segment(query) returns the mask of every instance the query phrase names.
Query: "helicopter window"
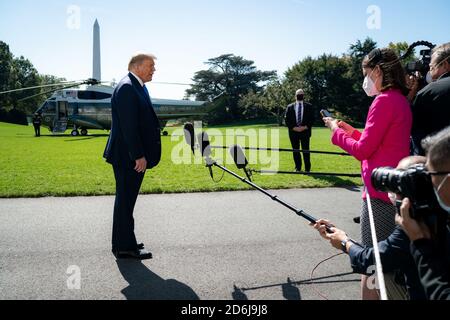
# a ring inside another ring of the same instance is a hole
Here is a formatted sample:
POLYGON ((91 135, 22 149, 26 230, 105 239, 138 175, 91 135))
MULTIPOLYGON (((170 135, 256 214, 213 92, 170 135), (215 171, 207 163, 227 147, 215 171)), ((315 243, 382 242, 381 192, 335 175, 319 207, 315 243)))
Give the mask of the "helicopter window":
POLYGON ((53 113, 57 112, 56 111, 56 102, 52 101, 52 102, 47 101, 43 107, 42 110, 46 112, 53 113))
POLYGON ((93 91, 78 91, 78 98, 82 100, 100 100, 107 99, 112 97, 112 95, 108 93, 93 91))

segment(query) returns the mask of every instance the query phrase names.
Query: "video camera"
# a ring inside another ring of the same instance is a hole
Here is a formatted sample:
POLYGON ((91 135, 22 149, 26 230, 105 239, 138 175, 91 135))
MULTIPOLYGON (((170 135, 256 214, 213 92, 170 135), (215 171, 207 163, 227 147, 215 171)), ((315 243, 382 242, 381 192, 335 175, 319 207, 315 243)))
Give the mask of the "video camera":
MULTIPOLYGON (((400 170, 388 167, 376 168, 372 173, 371 179, 373 187, 378 191, 383 192, 390 192, 401 195, 402 199, 409 198, 412 204, 411 217, 417 220, 424 220, 424 218, 429 217, 441 211, 440 207, 433 189, 431 178, 423 164, 413 166, 405 170, 400 170)), ((396 205, 399 210, 402 202, 397 201, 396 205)))
POLYGON ((419 51, 421 57, 419 60, 410 62, 405 65, 405 70, 407 74, 412 75, 416 75, 416 72, 420 74, 421 79, 425 79, 427 74, 430 69, 430 64, 431 60, 432 50, 435 46, 435 45, 429 42, 425 41, 419 41, 410 45, 405 54, 400 59, 403 60, 410 56, 414 49, 419 46, 423 46, 428 47, 428 49, 419 51))

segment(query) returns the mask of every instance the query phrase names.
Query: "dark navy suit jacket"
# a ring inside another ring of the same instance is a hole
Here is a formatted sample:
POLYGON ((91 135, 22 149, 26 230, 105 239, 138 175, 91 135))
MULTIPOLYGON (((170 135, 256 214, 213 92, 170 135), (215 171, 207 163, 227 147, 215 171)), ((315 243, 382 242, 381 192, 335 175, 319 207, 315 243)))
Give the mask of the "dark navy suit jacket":
POLYGON ((130 72, 126 77, 121 80, 115 89, 111 102, 112 106, 112 126, 110 135, 104 153, 104 157, 110 164, 123 167, 134 168, 135 164, 135 160, 145 157, 147 161, 147 169, 155 167, 159 163, 161 156, 161 147, 160 128, 159 121, 152 105, 151 99, 139 82, 130 72))
MULTIPOLYGON (((306 102, 303 103, 304 109, 303 117, 301 125, 309 128, 300 134, 302 136, 312 137, 312 127, 314 123, 314 109, 312 105, 306 102)), ((285 113, 285 121, 286 125, 289 129, 290 133, 294 129, 292 128, 297 127, 297 119, 295 110, 297 103, 293 103, 288 106, 285 113)))

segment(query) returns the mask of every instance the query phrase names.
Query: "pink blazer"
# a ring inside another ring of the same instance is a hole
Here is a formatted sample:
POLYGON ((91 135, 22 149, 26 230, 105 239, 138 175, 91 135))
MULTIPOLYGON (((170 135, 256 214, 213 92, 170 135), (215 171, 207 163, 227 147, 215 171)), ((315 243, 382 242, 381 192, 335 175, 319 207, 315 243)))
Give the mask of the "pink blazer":
MULTIPOLYGON (((370 107, 365 128, 363 132, 356 131, 350 136, 342 128, 335 131, 332 137, 332 143, 342 148, 357 159, 362 162, 362 177, 365 185, 371 197, 390 202, 387 193, 377 192, 373 187, 371 181, 371 175, 373 170, 380 167, 396 167, 401 160, 410 155, 410 134, 412 126, 412 115, 410 106, 405 96, 403 96, 400 90, 394 89, 390 89, 377 96, 370 107)), ((366 198, 365 191, 362 198, 366 198)))

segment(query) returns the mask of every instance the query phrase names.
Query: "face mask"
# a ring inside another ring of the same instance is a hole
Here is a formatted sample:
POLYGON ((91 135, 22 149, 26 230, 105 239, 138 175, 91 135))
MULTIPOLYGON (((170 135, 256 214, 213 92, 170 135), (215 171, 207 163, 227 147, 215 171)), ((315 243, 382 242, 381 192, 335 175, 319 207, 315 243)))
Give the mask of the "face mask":
POLYGON ((364 80, 363 87, 364 90, 369 97, 372 97, 380 94, 381 93, 377 90, 374 82, 370 77, 372 74, 374 70, 373 70, 371 74, 366 76, 364 80))
POLYGON ((430 71, 429 71, 426 76, 426 82, 429 84, 433 82, 432 76, 430 71))
POLYGON ((297 95, 297 101, 303 101, 304 99, 304 95, 297 95))
POLYGON ((444 210, 449 214, 450 214, 450 206, 447 206, 444 202, 439 195, 439 192, 446 181, 448 177, 448 175, 447 175, 442 182, 438 188, 434 188, 434 191, 435 193, 440 206, 444 210))

